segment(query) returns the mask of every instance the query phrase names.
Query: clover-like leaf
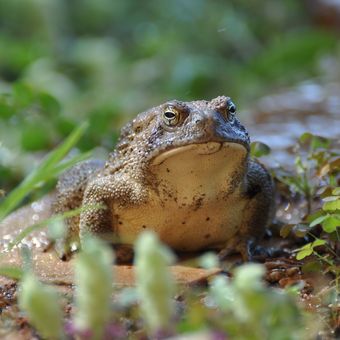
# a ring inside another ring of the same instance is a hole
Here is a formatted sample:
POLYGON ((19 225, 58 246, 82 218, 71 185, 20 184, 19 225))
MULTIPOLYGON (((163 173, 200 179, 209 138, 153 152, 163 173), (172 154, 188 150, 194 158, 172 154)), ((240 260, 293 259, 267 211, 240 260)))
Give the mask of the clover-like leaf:
POLYGON ((301 260, 313 254, 314 250, 314 248, 325 244, 327 242, 324 240, 320 239, 316 239, 316 240, 312 242, 307 244, 300 248, 296 256, 297 261, 298 260, 301 260))
POLYGON ((323 205, 322 209, 326 211, 333 211, 340 210, 340 197, 338 196, 333 196, 336 198, 332 200, 327 200, 323 205))
POLYGON ((255 157, 260 158, 258 157, 264 156, 269 154, 271 150, 269 146, 261 142, 256 141, 251 143, 251 149, 250 151, 252 156, 255 157))
POLYGON ((318 216, 320 217, 316 218, 313 220, 312 221, 309 226, 312 227, 316 226, 317 225, 322 223, 328 216, 329 215, 321 215, 323 216, 318 216))
POLYGON ((325 232, 330 233, 334 232, 337 228, 338 227, 340 227, 340 215, 328 215, 324 220, 322 223, 322 227, 325 232))
POLYGON ((309 243, 307 244, 301 248, 300 249, 296 256, 297 261, 298 260, 301 260, 305 258, 306 257, 310 256, 313 252, 313 250, 311 246, 311 243, 309 243))

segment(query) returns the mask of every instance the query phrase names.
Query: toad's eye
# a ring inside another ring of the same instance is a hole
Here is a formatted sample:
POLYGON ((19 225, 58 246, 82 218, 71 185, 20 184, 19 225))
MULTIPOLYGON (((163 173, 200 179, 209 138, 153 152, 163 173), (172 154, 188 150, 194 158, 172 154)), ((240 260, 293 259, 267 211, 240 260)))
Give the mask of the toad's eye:
POLYGON ((235 115, 236 111, 236 105, 230 100, 228 100, 227 103, 227 109, 230 114, 235 115))
POLYGON ((235 117, 236 111, 236 107, 234 103, 230 100, 229 99, 226 103, 225 108, 223 113, 225 117, 228 121, 233 122, 235 117))
POLYGON ((177 125, 180 119, 180 114, 176 109, 172 107, 168 107, 163 113, 163 120, 167 126, 173 126, 177 125))

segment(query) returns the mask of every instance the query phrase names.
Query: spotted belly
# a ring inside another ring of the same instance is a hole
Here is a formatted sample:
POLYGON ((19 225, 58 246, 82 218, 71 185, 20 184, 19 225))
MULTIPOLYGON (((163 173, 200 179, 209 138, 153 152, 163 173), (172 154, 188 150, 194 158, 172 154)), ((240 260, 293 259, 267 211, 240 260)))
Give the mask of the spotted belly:
POLYGON ((133 244, 140 233, 146 230, 151 230, 157 233, 162 241, 177 251, 196 251, 204 249, 219 249, 223 247, 228 240, 233 237, 238 230, 240 226, 245 205, 245 201, 237 197, 230 197, 226 200, 217 199, 215 200, 205 200, 204 198, 193 200, 188 204, 172 201, 164 203, 157 199, 137 207, 125 207, 114 206, 114 231, 120 243, 127 244, 133 244))

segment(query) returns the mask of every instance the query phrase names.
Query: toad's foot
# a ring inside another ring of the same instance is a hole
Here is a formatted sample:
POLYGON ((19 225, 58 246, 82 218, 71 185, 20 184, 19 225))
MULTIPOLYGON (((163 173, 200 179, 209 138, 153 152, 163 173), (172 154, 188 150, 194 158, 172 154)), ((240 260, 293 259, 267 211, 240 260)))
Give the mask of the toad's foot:
POLYGON ((57 239, 54 243, 54 249, 57 255, 62 261, 66 261, 70 260, 71 257, 74 252, 80 249, 80 245, 79 238, 77 241, 73 241, 67 240, 60 238, 61 239, 57 239))

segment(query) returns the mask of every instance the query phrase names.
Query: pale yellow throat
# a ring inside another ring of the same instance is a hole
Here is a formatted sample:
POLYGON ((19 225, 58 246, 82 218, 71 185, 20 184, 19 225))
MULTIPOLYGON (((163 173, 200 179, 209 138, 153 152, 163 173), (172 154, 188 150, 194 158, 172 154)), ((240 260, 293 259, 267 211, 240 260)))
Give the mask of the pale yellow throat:
POLYGON ((223 143, 211 142, 201 144, 193 144, 177 148, 163 153, 154 159, 152 163, 151 170, 156 176, 158 180, 170 190, 176 193, 177 198, 186 200, 199 194, 204 194, 208 197, 215 197, 218 192, 225 191, 230 186, 230 182, 234 179, 235 172, 243 169, 247 152, 244 146, 240 144, 227 142, 223 143))

